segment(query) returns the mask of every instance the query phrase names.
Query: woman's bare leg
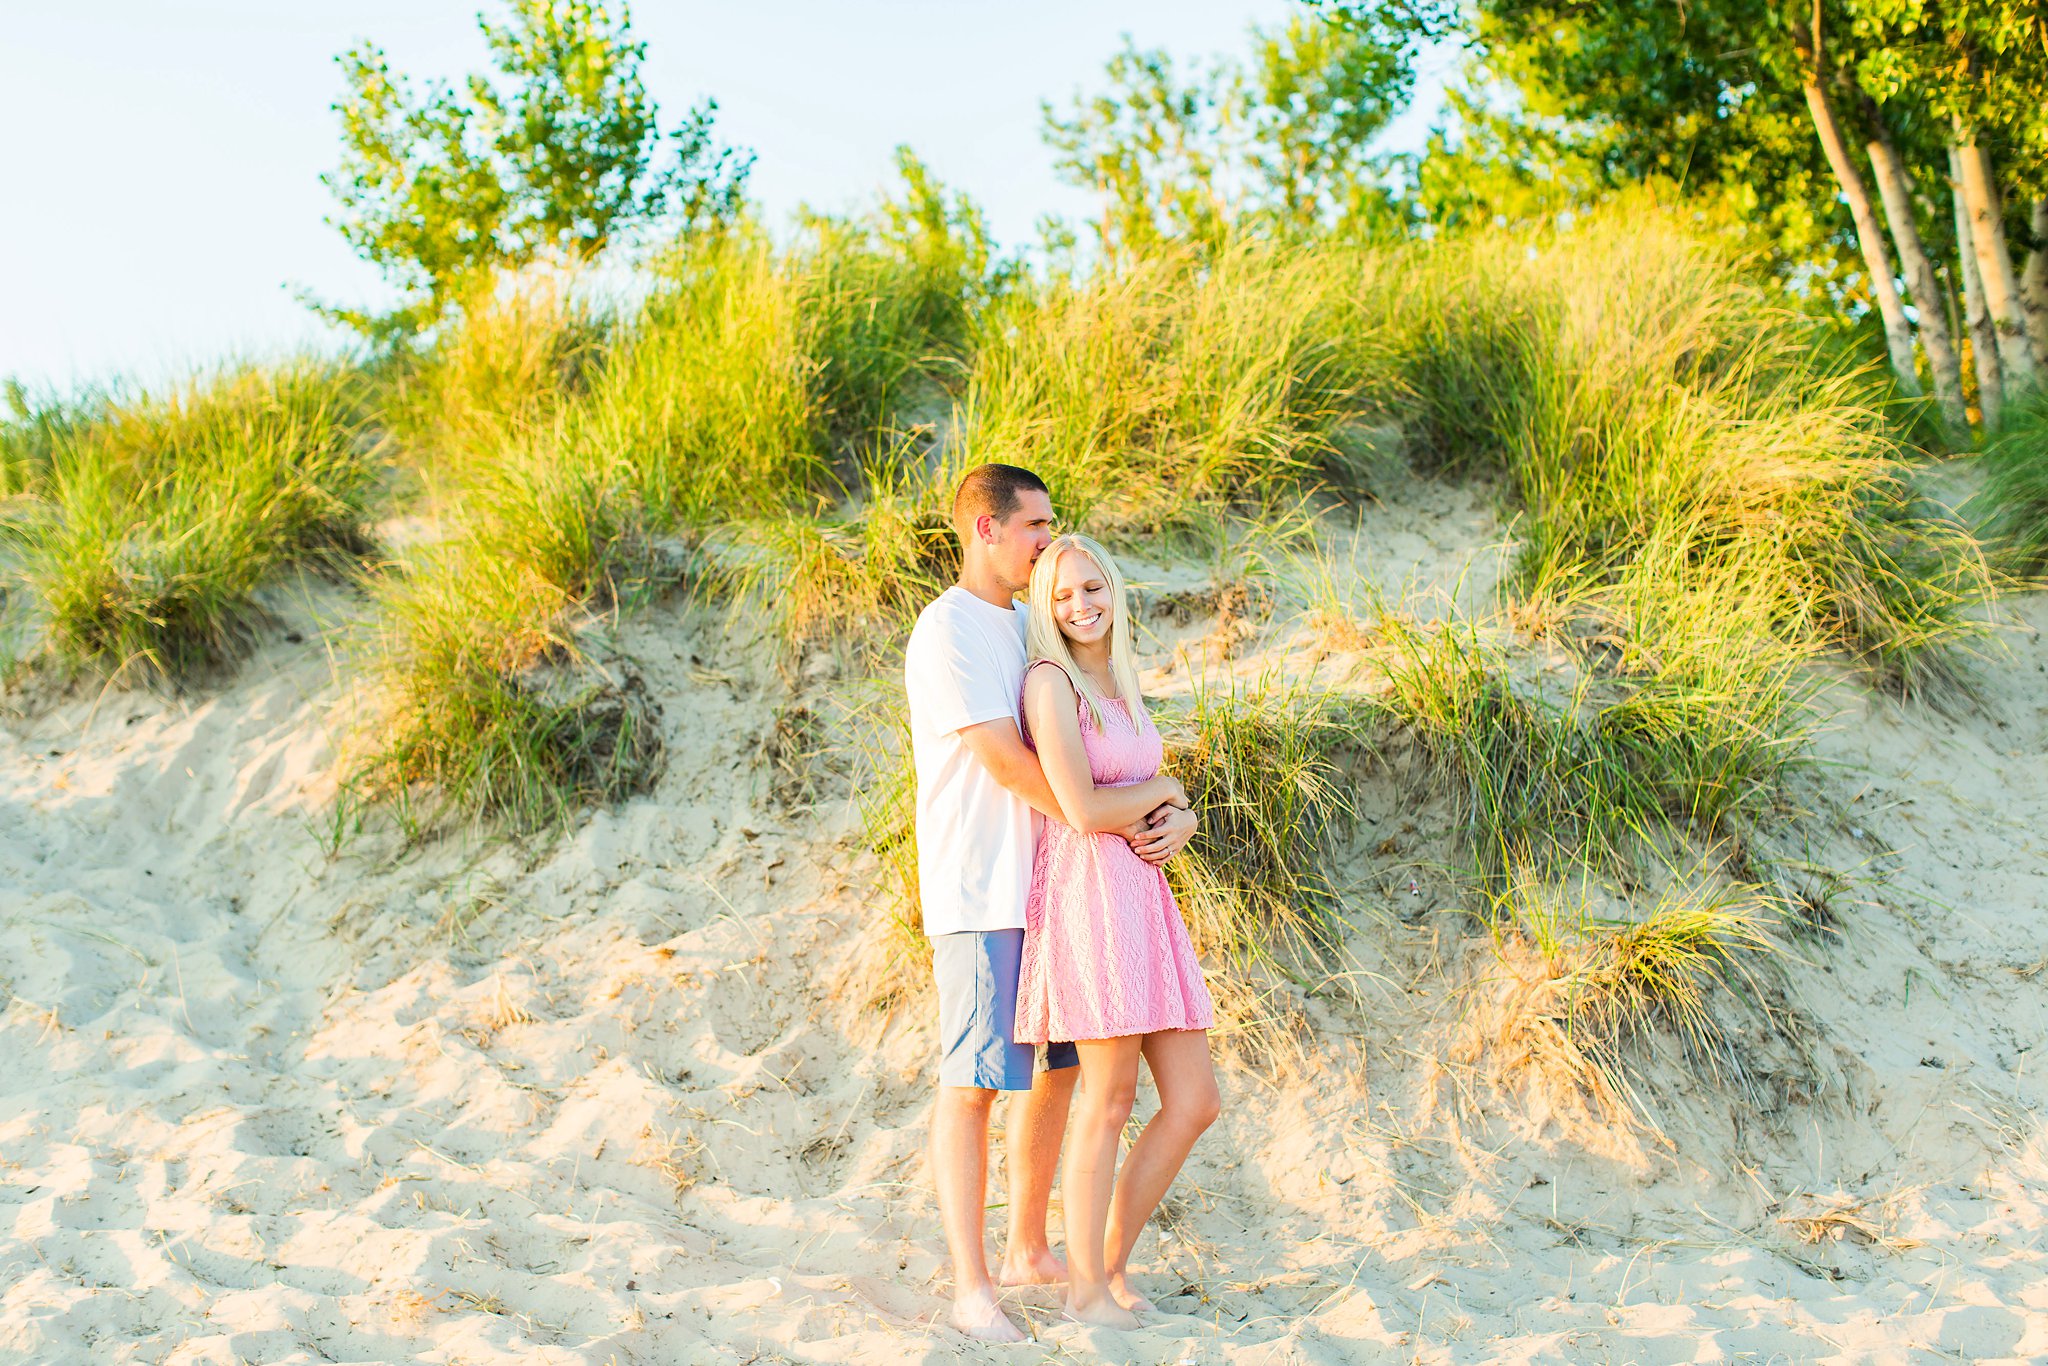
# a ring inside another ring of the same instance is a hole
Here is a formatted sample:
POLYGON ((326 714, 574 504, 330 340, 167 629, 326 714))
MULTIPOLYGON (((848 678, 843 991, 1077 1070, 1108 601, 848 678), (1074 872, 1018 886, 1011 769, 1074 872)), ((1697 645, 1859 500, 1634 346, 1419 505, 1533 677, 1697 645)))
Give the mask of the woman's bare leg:
POLYGON ((1115 1302, 1132 1311, 1152 1307, 1127 1284, 1127 1262, 1138 1234, 1177 1175, 1196 1141, 1220 1114, 1220 1097, 1205 1031, 1161 1031, 1144 1036, 1141 1047, 1160 1096, 1160 1108, 1133 1143, 1117 1179, 1106 1225, 1106 1273, 1115 1302))
POLYGON ((1068 1279, 1066 1310, 1073 1318, 1123 1330, 1137 1327, 1139 1321, 1113 1299, 1108 1282, 1106 1229, 1116 1178, 1116 1165, 1121 1134, 1135 1100, 1142 1036, 1076 1042, 1080 1058, 1080 1093, 1067 1146, 1063 1185, 1068 1279))

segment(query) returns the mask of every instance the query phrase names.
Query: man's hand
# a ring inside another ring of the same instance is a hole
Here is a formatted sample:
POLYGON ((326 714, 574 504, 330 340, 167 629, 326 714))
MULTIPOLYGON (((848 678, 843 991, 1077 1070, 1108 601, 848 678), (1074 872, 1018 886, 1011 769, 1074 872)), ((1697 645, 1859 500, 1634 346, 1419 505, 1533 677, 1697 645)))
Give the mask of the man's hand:
POLYGON ((1186 845, 1198 827, 1197 817, 1187 808, 1168 804, 1156 809, 1143 825, 1125 833, 1134 852, 1143 860, 1156 866, 1163 863, 1186 845))

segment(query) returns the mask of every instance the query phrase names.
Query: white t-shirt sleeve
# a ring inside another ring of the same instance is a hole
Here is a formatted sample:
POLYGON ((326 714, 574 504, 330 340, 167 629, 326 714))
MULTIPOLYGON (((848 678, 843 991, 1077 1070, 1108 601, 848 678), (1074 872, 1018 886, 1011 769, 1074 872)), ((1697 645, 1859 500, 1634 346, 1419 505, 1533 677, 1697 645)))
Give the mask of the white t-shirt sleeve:
POLYGON ((1008 671, 975 624, 951 612, 936 615, 918 632, 915 648, 906 653, 906 670, 913 707, 930 734, 949 734, 989 720, 1018 717, 1019 699, 1008 694, 1008 671))

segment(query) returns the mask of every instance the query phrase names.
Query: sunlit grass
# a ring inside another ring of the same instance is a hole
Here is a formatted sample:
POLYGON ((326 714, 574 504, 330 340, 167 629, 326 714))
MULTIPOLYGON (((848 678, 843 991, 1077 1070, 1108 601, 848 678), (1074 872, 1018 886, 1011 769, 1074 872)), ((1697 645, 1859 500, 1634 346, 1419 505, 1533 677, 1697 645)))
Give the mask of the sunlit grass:
POLYGON ((2048 400, 2038 400, 2006 415, 2006 430, 1984 453, 1979 462, 1983 472, 1983 485, 1970 506, 1992 547, 2014 574, 2037 577, 2048 568, 2048 400))
POLYGON ((263 615, 255 593, 281 567, 295 563, 342 563, 367 550, 368 505, 380 475, 361 379, 343 366, 291 360, 198 377, 166 393, 100 402, 34 428, 41 449, 24 492, 32 505, 19 519, 20 580, 46 654, 69 666, 90 666, 135 679, 181 678, 233 656, 263 615))

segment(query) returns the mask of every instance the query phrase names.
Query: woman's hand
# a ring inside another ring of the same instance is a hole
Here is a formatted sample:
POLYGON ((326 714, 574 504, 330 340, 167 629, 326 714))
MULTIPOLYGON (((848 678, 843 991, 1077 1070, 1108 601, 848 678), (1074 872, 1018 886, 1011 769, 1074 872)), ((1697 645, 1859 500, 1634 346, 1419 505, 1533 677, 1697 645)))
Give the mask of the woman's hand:
POLYGON ((1198 827, 1198 821, 1191 809, 1168 803, 1155 811, 1140 831, 1129 837, 1132 849, 1141 859, 1155 866, 1161 864, 1185 847, 1198 827))

